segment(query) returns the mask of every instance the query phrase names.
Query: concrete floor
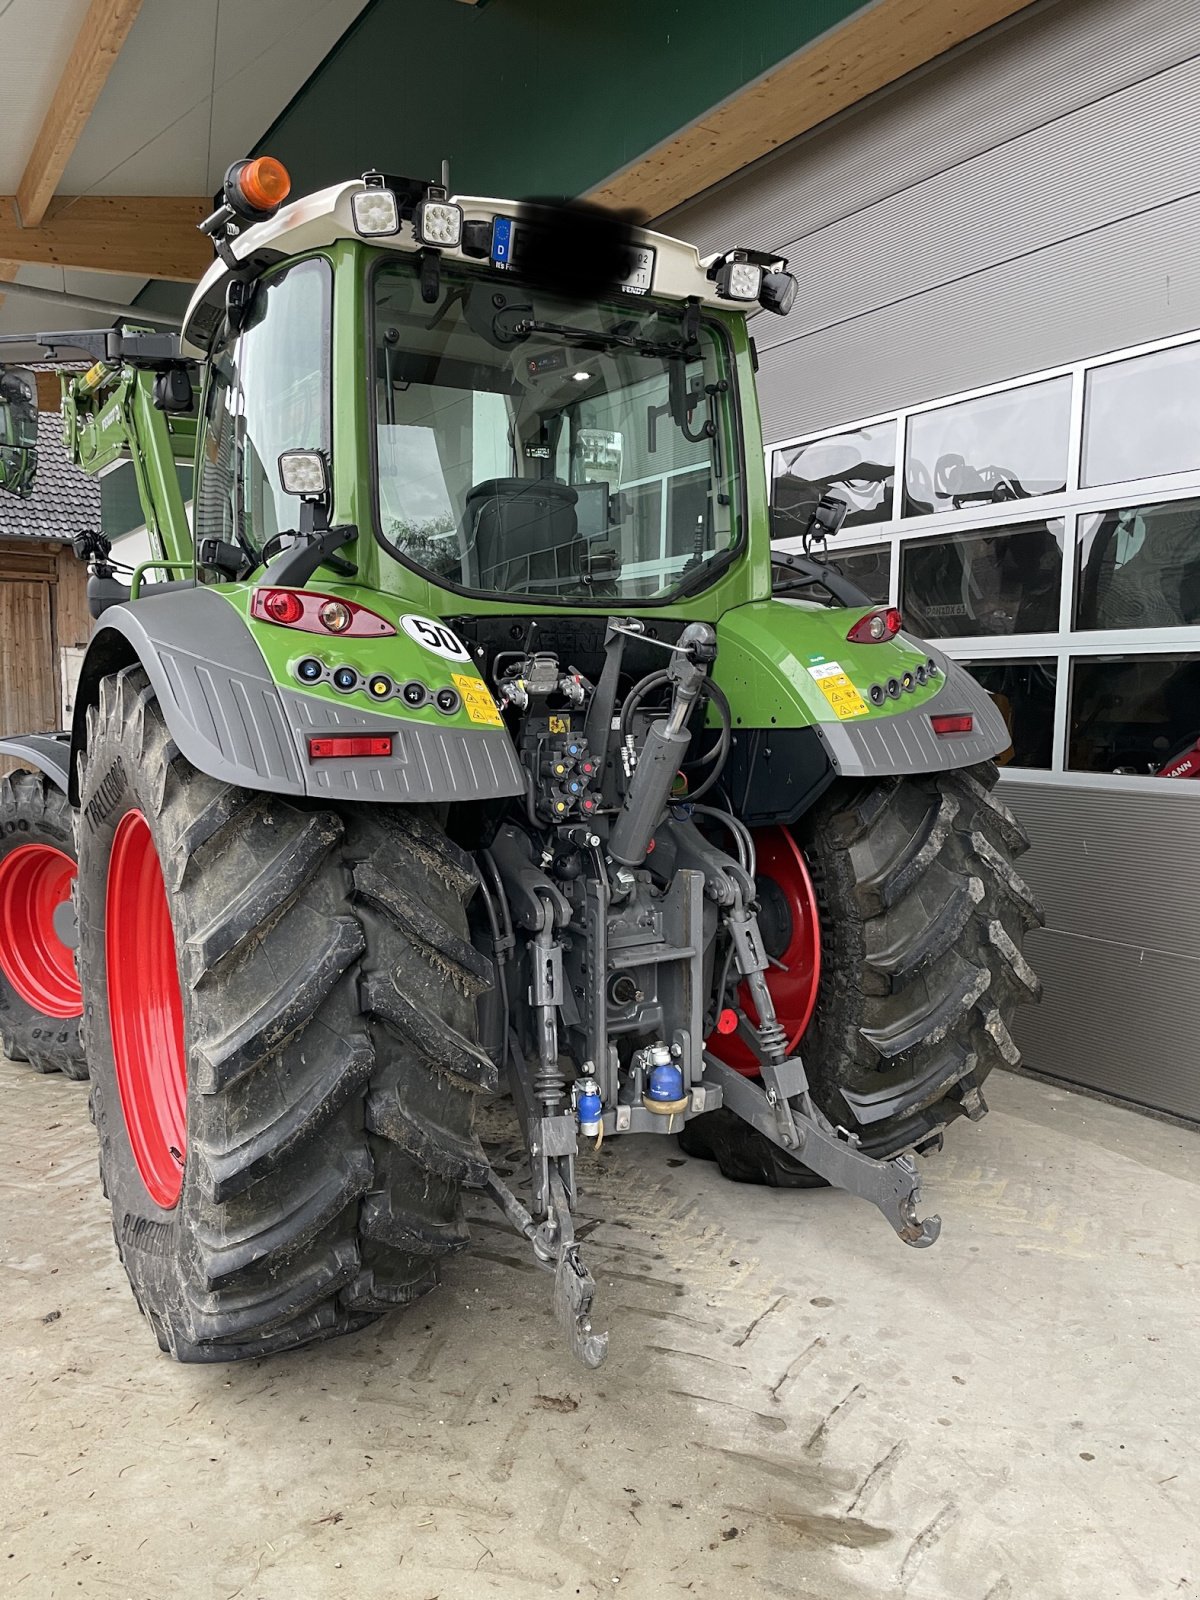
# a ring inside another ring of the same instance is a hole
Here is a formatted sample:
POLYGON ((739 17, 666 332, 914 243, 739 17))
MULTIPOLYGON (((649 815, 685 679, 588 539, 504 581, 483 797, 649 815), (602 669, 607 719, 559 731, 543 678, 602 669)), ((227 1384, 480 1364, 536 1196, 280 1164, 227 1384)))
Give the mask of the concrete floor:
POLYGON ((549 1282, 486 1212, 442 1289, 410 1313, 317 1351, 235 1367, 181 1368, 160 1355, 138 1315, 113 1251, 83 1087, 0 1062, 0 1173, 4 1253, 0 1324, 0 1593, 21 1595, 271 1600, 323 1597, 721 1596, 949 1600, 1153 1600, 1200 1595, 1200 1137, 1021 1077, 992 1077, 992 1114, 978 1127, 961 1126, 925 1170, 927 1201, 944 1217, 943 1239, 928 1253, 905 1250, 871 1209, 839 1193, 783 1194, 726 1186, 705 1163, 680 1162, 672 1140, 618 1140, 584 1163, 590 1253, 613 1342, 608 1366, 593 1375, 570 1363, 549 1315, 549 1282))

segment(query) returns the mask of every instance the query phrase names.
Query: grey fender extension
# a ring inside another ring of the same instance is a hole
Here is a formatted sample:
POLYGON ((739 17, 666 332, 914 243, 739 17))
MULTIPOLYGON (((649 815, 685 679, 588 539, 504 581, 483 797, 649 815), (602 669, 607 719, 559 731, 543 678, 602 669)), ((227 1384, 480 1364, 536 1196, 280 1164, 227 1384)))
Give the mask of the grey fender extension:
POLYGON ((813 726, 836 772, 843 777, 905 776, 958 769, 992 759, 1009 747, 1012 738, 990 695, 962 666, 924 645, 945 676, 941 692, 918 708, 894 711, 890 715, 861 722, 818 723, 813 726), (933 731, 930 716, 970 712, 975 722, 971 733, 940 736, 933 731))
POLYGON ((506 729, 470 730, 387 716, 278 687, 240 614, 216 593, 199 586, 108 608, 85 658, 73 732, 73 750, 85 742, 88 681, 103 673, 104 643, 119 634, 148 673, 173 740, 185 758, 206 774, 238 786, 286 795, 391 803, 426 803, 520 794, 524 779, 506 729), (333 731, 392 734, 392 757, 309 762, 307 742, 310 734, 333 731))

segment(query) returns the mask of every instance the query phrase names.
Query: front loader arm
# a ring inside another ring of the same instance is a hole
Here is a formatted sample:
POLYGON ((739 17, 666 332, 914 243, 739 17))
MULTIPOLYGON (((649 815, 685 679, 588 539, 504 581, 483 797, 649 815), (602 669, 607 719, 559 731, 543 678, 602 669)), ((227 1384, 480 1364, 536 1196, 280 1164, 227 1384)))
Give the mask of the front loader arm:
POLYGON ((178 335, 125 325, 108 329, 0 335, 0 368, 29 360, 55 364, 85 356, 94 363, 83 374, 60 369, 64 445, 71 460, 87 473, 98 475, 127 459, 133 466, 137 490, 154 557, 159 561, 191 565, 193 544, 176 467, 194 463, 197 434, 193 361, 181 356, 178 335))
POLYGON ((190 563, 193 557, 193 543, 176 466, 193 460, 196 434, 195 416, 168 415, 154 403, 156 372, 126 364, 113 368, 99 362, 80 377, 62 373, 64 443, 71 458, 87 473, 100 473, 120 461, 130 461, 154 557, 162 561, 190 563))

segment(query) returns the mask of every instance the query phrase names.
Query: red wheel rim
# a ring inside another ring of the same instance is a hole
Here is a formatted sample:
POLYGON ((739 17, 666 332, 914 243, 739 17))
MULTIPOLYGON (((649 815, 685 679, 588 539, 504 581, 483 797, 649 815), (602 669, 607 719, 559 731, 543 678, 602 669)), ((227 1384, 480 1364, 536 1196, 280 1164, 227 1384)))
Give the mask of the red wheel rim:
POLYGON ((39 1013, 57 1019, 75 1018, 82 1013, 82 996, 71 951, 60 937, 53 921, 58 908, 69 902, 77 868, 71 858, 52 846, 41 844, 21 845, 0 860, 0 969, 18 996, 39 1013))
POLYGON ((186 1141, 186 1073, 182 1002, 172 924, 160 863, 147 820, 138 810, 125 814, 117 828, 110 860, 106 899, 106 946, 108 999, 117 1084, 134 1160, 151 1199, 164 1210, 174 1207, 181 1192, 186 1141))
MULTIPOLYGON (((804 858, 789 829, 772 827, 754 831, 761 908, 759 924, 769 951, 782 965, 769 968, 766 981, 779 1020, 787 1031, 789 1052, 795 1049, 808 1028, 818 995, 821 966, 819 919, 815 892, 804 858)), ((758 1064, 752 1050, 737 1034, 712 1033, 706 1047, 725 1064, 747 1075, 757 1075, 758 1064)), ((738 1003, 752 1023, 757 1023, 757 1014, 744 983, 738 990, 738 1003)))

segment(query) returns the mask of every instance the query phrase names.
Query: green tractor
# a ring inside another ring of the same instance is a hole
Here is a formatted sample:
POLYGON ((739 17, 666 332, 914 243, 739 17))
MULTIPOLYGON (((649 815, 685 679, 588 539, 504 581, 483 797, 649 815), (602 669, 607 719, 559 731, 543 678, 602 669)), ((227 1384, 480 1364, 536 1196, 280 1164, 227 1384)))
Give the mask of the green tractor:
MULTIPOLYGON (((920 1217, 916 1155, 935 1151, 955 1117, 981 1118, 988 1071, 1017 1061, 1012 1012, 1039 988, 1019 946, 1040 912, 1011 863, 1027 842, 993 789, 1006 724, 970 676, 852 586, 823 553, 846 508, 815 486, 787 481, 769 508, 748 314, 789 311, 797 286, 780 258, 743 248, 702 260, 693 246, 584 209, 451 196, 442 185, 373 173, 287 204, 287 173, 263 157, 233 166, 207 230, 217 251, 177 337, 129 327, 26 339, 42 359, 94 363, 62 378, 66 444, 85 470, 132 462, 155 559, 122 572, 102 535, 79 532, 95 623, 69 730, 0 741, 32 770, 5 780, 0 798, 0 1032, 9 1055, 89 1073, 101 1168, 120 1256, 161 1348, 186 1361, 262 1356, 355 1329, 432 1287, 441 1257, 465 1246, 461 1191, 486 1190, 553 1277, 553 1305, 576 1355, 593 1366, 605 1355, 571 1215, 595 1147, 621 1134, 673 1136, 734 1179, 785 1186, 834 1183, 874 1203, 907 1245, 932 1245, 940 1223, 920 1217), (494 1170, 474 1131, 476 1108, 507 1079, 530 1160, 518 1194, 494 1170), (179 466, 195 468, 190 514, 179 466)), ((0 405, 8 432, 29 442, 24 379, 0 405)))

